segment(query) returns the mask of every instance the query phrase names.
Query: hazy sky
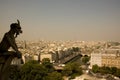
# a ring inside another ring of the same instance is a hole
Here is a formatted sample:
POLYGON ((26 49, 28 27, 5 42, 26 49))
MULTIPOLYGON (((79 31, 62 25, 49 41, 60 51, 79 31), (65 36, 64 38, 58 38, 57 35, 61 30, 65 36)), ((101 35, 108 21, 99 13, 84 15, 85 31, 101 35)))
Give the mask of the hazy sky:
POLYGON ((120 41, 120 0, 0 0, 0 37, 3 37, 4 33, 8 31, 10 27, 9 27, 11 23, 15 23, 18 18, 20 20, 23 31, 23 32, 24 33, 19 36, 18 37, 23 40, 28 40, 26 39, 33 40, 37 39, 52 40, 74 40, 101 41, 105 40, 106 41, 110 40, 115 41, 120 41))

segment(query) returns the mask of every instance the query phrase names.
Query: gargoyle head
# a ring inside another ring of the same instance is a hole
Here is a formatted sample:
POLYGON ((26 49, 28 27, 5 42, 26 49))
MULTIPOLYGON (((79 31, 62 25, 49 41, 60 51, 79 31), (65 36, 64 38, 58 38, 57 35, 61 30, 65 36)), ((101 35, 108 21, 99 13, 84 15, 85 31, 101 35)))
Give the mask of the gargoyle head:
POLYGON ((14 33, 17 35, 15 36, 16 38, 18 34, 19 35, 21 32, 22 34, 21 25, 20 27, 20 22, 21 21, 17 20, 18 23, 12 23, 10 26, 11 30, 15 32, 14 33))

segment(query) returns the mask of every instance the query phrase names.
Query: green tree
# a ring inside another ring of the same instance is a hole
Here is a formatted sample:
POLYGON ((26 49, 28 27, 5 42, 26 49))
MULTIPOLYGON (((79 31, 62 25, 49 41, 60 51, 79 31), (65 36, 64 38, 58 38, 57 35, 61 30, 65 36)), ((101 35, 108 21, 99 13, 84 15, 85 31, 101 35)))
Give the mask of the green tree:
MULTIPOLYGON (((38 61, 34 61, 34 60, 28 62, 23 65, 20 70, 19 76, 18 77, 18 73, 15 73, 15 76, 18 78, 12 78, 12 80, 19 80, 17 79, 22 80, 63 80, 61 73, 59 73, 53 70, 53 65, 51 64, 49 59, 43 59, 42 64, 39 64, 38 61), (52 72, 51 70, 52 67, 52 72)), ((17 72, 17 70, 16 68, 15 70, 12 71, 15 72, 17 72)))
POLYGON ((84 56, 82 59, 82 61, 85 65, 90 59, 90 57, 89 56, 84 56))
POLYGON ((50 64, 50 59, 48 58, 44 58, 43 57, 42 62, 43 65, 50 64))
POLYGON ((49 72, 53 72, 55 70, 52 63, 50 63, 50 59, 49 58, 46 58, 42 59, 42 65, 45 66, 46 70, 49 72))
POLYGON ((66 76, 73 76, 71 77, 75 76, 74 77, 82 74, 83 72, 82 71, 82 67, 81 69, 80 64, 73 62, 75 63, 69 63, 65 66, 63 70, 63 74, 66 76))
POLYGON ((106 73, 112 74, 111 73, 111 68, 109 67, 105 67, 106 73))
POLYGON ((72 51, 75 52, 79 52, 80 50, 80 48, 78 47, 72 47, 72 51))
POLYGON ((70 76, 72 73, 72 68, 70 64, 68 64, 64 67, 63 72, 63 74, 66 76, 70 76))
POLYGON ((53 73, 49 73, 48 76, 45 77, 44 80, 63 80, 62 75, 60 73, 56 72, 51 72, 53 73))
POLYGON ((120 78, 120 69, 117 69, 116 73, 114 75, 120 78))
POLYGON ((97 64, 96 64, 92 66, 92 70, 95 74, 96 73, 99 71, 99 68, 97 64))
POLYGON ((9 68, 10 72, 9 70, 10 74, 10 77, 8 77, 12 80, 20 80, 21 76, 20 75, 20 67, 16 65, 13 65, 9 66, 9 68))
POLYGON ((110 75, 111 71, 109 70, 112 70, 108 67, 105 66, 101 67, 100 66, 100 71, 99 69, 100 73, 105 74, 109 73, 110 75))
POLYGON ((117 69, 116 67, 111 67, 111 74, 115 75, 114 74, 116 73, 117 69))
POLYGON ((42 65, 37 63, 39 62, 36 61, 29 61, 29 62, 23 65, 20 72, 21 74, 21 80, 43 80, 43 77, 47 76, 47 71, 45 67, 42 65))

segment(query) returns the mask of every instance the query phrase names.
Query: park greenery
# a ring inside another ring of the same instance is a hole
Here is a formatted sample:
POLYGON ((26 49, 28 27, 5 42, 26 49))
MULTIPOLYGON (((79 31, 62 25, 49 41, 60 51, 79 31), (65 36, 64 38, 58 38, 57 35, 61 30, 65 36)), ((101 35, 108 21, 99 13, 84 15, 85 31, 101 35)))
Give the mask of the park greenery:
POLYGON ((74 78, 76 76, 78 76, 82 74, 82 70, 79 64, 77 63, 73 63, 75 62, 67 64, 66 65, 63 69, 62 71, 58 71, 54 69, 56 68, 54 68, 52 63, 49 62, 51 61, 47 58, 44 58, 41 63, 41 64, 37 61, 33 60, 29 61, 20 67, 21 66, 17 67, 19 66, 12 66, 11 70, 10 79, 11 80, 63 80, 63 78, 64 76, 74 78))
POLYGON ((116 76, 119 77, 120 77, 120 69, 119 69, 115 67, 109 67, 105 66, 99 67, 99 66, 95 64, 95 65, 92 66, 92 71, 95 73, 107 74, 111 74, 116 76))
POLYGON ((81 68, 79 63, 75 62, 74 63, 70 63, 66 64, 66 65, 63 70, 62 72, 64 76, 71 76, 71 78, 75 78, 75 77, 80 75, 84 72, 82 72, 82 68, 81 68))
POLYGON ((39 62, 37 61, 32 60, 26 63, 22 66, 20 67, 22 68, 17 69, 19 68, 14 66, 15 68, 11 70, 11 74, 12 73, 10 76, 11 80, 63 80, 62 75, 62 74, 56 71, 55 70, 52 64, 51 64, 49 59, 47 58, 46 58, 42 60, 41 64, 37 63, 39 62))
POLYGON ((87 64, 87 63, 90 59, 90 57, 86 55, 82 57, 82 60, 83 64, 87 64))

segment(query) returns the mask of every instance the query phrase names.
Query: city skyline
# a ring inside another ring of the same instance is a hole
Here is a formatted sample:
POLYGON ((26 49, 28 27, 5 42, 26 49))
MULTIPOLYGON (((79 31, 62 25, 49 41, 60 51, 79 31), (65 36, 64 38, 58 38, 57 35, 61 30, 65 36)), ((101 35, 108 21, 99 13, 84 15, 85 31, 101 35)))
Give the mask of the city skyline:
POLYGON ((21 23, 21 25, 23 32, 24 33, 19 36, 19 39, 24 40, 36 40, 40 39, 49 40, 67 40, 96 41, 120 41, 119 35, 120 33, 120 7, 120 0, 1 0, 0 3, 0 12, 1 10, 0 17, 0 38, 2 38, 4 34, 4 33, 8 31, 10 27, 9 27, 11 23, 13 23, 17 22, 17 19, 19 19, 21 23))

